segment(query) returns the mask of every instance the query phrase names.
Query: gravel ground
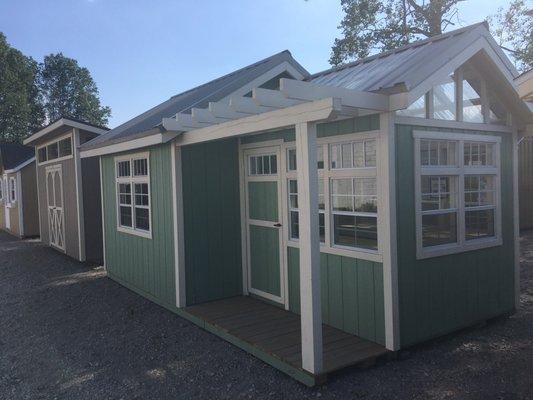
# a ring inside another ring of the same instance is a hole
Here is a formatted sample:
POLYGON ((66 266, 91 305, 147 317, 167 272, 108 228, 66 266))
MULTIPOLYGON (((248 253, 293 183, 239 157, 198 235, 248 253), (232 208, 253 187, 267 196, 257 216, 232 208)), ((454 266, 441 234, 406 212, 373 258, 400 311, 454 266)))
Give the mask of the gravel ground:
POLYGON ((103 271, 78 263, 34 241, 20 241, 0 232, 0 399, 242 399, 294 399, 303 398, 348 399, 533 399, 533 232, 522 238, 522 288, 521 307, 516 315, 412 349, 402 354, 399 361, 381 362, 375 367, 364 369, 352 368, 332 377, 324 387, 309 389, 244 352, 107 279, 103 271))

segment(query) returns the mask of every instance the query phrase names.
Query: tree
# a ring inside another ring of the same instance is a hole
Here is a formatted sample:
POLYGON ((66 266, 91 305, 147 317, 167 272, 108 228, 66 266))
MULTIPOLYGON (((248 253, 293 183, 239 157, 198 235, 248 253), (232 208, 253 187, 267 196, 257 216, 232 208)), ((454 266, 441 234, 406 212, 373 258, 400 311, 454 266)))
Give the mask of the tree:
POLYGON ((52 121, 61 117, 68 117, 81 119, 90 123, 100 125, 106 125, 111 114, 111 109, 100 104, 98 89, 88 69, 80 66, 76 60, 66 57, 61 53, 49 55, 45 57, 41 67, 41 89, 44 99, 44 103, 47 119, 52 121))
POLYGON ((521 71, 526 71, 533 68, 533 10, 527 7, 523 0, 512 0, 507 9, 499 8, 496 15, 490 16, 487 20, 492 29, 491 30, 497 42, 514 60, 517 68, 521 71))
POLYGON ((464 0, 341 0, 341 5, 345 15, 339 27, 342 31, 343 37, 335 39, 330 59, 331 65, 338 65, 351 59, 364 58, 372 52, 393 49, 419 39, 434 36, 442 33, 449 26, 458 22, 458 3, 464 0))
POLYGON ((38 77, 39 67, 37 62, 9 45, 4 34, 0 32, 0 141, 19 142, 29 133, 42 126, 44 119, 43 107, 38 87, 38 77))

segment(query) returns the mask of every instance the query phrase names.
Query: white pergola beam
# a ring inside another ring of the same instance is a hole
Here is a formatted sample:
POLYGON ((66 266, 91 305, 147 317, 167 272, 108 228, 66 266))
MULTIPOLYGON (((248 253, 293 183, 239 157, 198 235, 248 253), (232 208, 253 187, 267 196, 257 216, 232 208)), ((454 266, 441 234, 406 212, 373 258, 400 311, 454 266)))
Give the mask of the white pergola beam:
POLYGON ((209 102, 208 110, 215 116, 219 118, 236 119, 246 117, 255 113, 248 113, 237 111, 232 107, 228 104, 223 102, 209 102))
POLYGON ((246 97, 232 97, 230 100, 230 107, 234 109, 235 111, 250 114, 258 114, 268 112, 279 108, 281 107, 266 106, 258 105, 252 98, 246 97))
POLYGON ((305 99, 289 98, 283 95, 284 94, 277 90, 272 90, 260 88, 254 88, 252 91, 252 99, 259 105, 270 107, 282 108, 287 107, 293 106, 309 100, 305 99))
POLYGON ((178 113, 177 115, 176 113, 176 120, 183 125, 187 127, 192 127, 190 128, 196 129, 212 125, 212 123, 200 122, 195 119, 191 114, 178 113))
POLYGON ((313 374, 321 374, 323 367, 323 353, 320 278, 320 250, 318 204, 318 180, 316 142, 316 124, 307 122, 296 124, 295 128, 296 136, 298 201, 299 209, 299 251, 301 322, 302 360, 302 368, 313 374))
POLYGON ((291 107, 285 108, 226 122, 221 124, 211 126, 185 133, 178 138, 176 142, 179 145, 185 145, 240 136, 247 134, 292 126, 298 123, 310 121, 321 121, 330 119, 339 114, 342 110, 342 106, 339 99, 331 98, 328 98, 311 102, 304 103, 291 107))
POLYGON ((191 108, 191 114, 193 119, 201 123, 210 123, 212 124, 225 122, 234 118, 225 118, 214 115, 209 109, 201 108, 191 108))
POLYGON ((349 107, 367 109, 379 111, 388 111, 390 107, 388 95, 354 90, 337 87, 313 84, 313 83, 283 78, 280 81, 280 92, 288 98, 295 99, 299 99, 309 101, 327 97, 335 97, 341 99, 343 105, 349 107))

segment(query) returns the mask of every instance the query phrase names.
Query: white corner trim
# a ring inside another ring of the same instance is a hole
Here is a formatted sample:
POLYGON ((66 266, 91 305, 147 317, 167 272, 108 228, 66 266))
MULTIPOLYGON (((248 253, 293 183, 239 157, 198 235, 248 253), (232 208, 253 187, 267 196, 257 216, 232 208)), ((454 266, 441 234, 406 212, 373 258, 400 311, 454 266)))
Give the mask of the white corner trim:
POLYGON ((162 133, 151 135, 141 138, 127 141, 93 149, 81 150, 81 158, 93 157, 140 149, 144 147, 165 143, 175 138, 180 133, 170 132, 162 133))
POLYGON ((17 186, 16 191, 17 189, 17 196, 19 207, 18 205, 19 225, 19 235, 20 237, 24 237, 24 207, 22 193, 22 188, 21 173, 19 170, 16 175, 17 186))
POLYGON ((105 206, 104 185, 102 165, 102 159, 100 156, 99 161, 100 188, 101 213, 102 235, 102 248, 103 264, 104 270, 108 271, 107 270, 106 257, 106 241, 105 218, 105 206))
POLYGON ((85 249, 85 234, 84 217, 83 194, 82 179, 81 160, 79 156, 78 148, 80 140, 79 130, 76 127, 73 131, 72 139, 75 173, 76 200, 77 208, 78 239, 78 250, 79 260, 83 262, 86 260, 85 249))
POLYGON ((513 215, 514 237, 514 277, 515 299, 515 308, 518 309, 520 305, 520 240, 519 217, 519 191, 518 187, 519 183, 518 176, 519 171, 518 162, 518 141, 517 143, 518 135, 516 129, 513 133, 513 215))
POLYGON ((170 146, 171 152, 172 183, 173 205, 173 218, 174 240, 175 276, 176 307, 181 308, 186 307, 186 283, 185 276, 186 272, 185 268, 184 227, 183 202, 182 175, 182 171, 181 148, 176 146, 172 143, 170 146))

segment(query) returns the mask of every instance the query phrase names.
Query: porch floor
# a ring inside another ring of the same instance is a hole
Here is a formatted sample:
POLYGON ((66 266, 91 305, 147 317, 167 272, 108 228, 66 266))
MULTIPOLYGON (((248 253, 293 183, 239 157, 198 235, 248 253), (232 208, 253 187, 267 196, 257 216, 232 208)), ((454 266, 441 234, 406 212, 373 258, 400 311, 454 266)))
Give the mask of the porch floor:
POLYGON ((312 385, 323 382, 327 374, 349 366, 355 365, 382 355, 388 352, 384 346, 360 338, 324 324, 323 326, 324 372, 321 376, 314 376, 301 368, 301 337, 300 316, 251 297, 240 296, 187 307, 184 310, 187 314, 204 322, 203 327, 249 352, 268 363, 308 385, 312 385))

